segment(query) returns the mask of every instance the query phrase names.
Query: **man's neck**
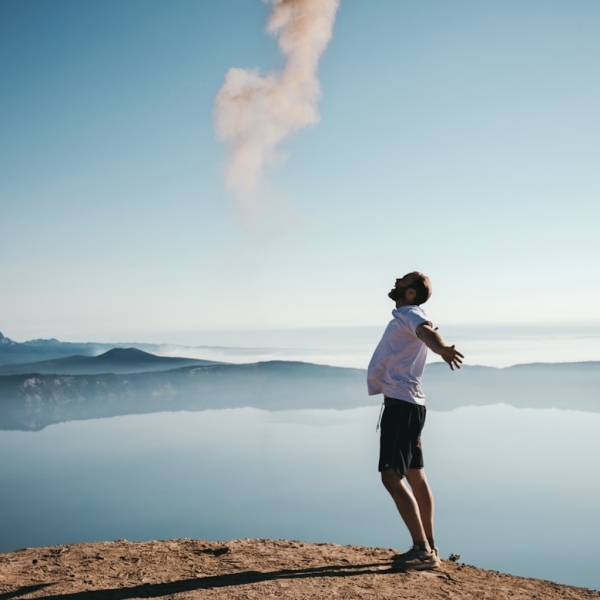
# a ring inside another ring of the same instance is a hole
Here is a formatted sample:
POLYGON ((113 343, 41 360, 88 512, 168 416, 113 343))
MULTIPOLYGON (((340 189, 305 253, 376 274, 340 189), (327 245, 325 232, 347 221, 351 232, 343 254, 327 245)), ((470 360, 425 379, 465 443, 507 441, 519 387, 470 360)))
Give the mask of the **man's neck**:
POLYGON ((396 308, 400 308, 404 306, 412 306, 416 305, 412 302, 403 300, 403 301, 398 300, 397 302, 396 300, 396 308))

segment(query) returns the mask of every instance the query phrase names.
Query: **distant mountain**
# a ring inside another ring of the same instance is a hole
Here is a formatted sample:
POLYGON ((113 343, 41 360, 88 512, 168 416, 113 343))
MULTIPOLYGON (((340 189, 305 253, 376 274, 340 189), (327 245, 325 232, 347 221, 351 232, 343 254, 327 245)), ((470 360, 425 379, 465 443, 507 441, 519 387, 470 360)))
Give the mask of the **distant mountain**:
MULTIPOLYGON (((134 347, 140 350, 160 356, 167 353, 171 356, 176 353, 189 356, 190 350, 195 354, 201 353, 202 351, 227 350, 223 347, 207 346, 196 346, 192 347, 167 344, 153 344, 132 342, 126 343, 103 343, 89 342, 83 343, 63 342, 56 339, 35 339, 20 343, 3 336, 0 332, 0 367, 4 366, 46 361, 77 356, 85 356, 94 357, 116 348, 125 348, 134 347)), ((16 372, 12 370, 3 370, 1 373, 16 372)))
POLYGON ((220 364, 200 367, 186 367, 169 371, 127 374, 75 375, 39 375, 35 374, 0 376, 0 429, 40 430, 49 424, 78 419, 89 419, 131 414, 187 410, 192 411, 244 407, 256 407, 268 410, 303 408, 348 408, 369 404, 369 399, 365 396, 364 371, 293 362, 275 361, 243 365, 220 364))
MULTIPOLYGON (((273 361, 245 365, 221 364, 180 368, 168 371, 126 374, 70 375, 20 375, 0 376, 0 429, 40 430, 49 424, 72 420, 109 417, 121 415, 183 410, 192 411, 245 407, 254 407, 267 410, 304 409, 346 409, 381 403, 382 396, 367 397, 364 370, 333 367, 296 362, 273 361)), ((502 369, 466 366, 454 373, 443 362, 427 365, 424 381, 428 408, 435 411, 451 410, 463 406, 479 406, 504 403, 520 408, 547 408, 599 412, 600 362, 521 365, 502 369)))
POLYGON ((16 343, 6 337, 0 332, 0 346, 5 345, 11 345, 16 343))
POLYGON ((433 410, 442 411, 451 410, 463 406, 479 406, 503 403, 522 408, 554 408, 595 412, 600 412, 600 361, 556 363, 539 363, 525 364, 502 368, 475 366, 464 366, 458 371, 451 371, 445 363, 435 363, 427 366, 423 382, 427 399, 427 406, 433 410))
POLYGON ((220 363, 205 360, 184 358, 162 357, 134 348, 114 348, 97 356, 88 356, 78 355, 50 360, 15 364, 0 366, 0 375, 31 374, 79 375, 109 373, 130 373, 166 370, 189 366, 206 366, 220 363))
POLYGON ((16 342, 6 337, 0 333, 0 365, 8 365, 39 361, 51 360, 75 355, 94 356, 107 351, 114 347, 116 344, 79 343, 61 342, 55 339, 39 339, 28 341, 22 343, 16 342))

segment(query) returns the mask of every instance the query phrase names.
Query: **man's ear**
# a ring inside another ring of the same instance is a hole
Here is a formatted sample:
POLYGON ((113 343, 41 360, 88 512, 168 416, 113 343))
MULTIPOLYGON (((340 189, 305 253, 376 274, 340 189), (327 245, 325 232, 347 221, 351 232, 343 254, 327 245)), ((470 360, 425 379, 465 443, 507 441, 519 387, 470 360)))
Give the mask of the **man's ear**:
POLYGON ((412 301, 416 298, 417 292, 414 288, 410 287, 406 289, 405 296, 406 299, 412 301))

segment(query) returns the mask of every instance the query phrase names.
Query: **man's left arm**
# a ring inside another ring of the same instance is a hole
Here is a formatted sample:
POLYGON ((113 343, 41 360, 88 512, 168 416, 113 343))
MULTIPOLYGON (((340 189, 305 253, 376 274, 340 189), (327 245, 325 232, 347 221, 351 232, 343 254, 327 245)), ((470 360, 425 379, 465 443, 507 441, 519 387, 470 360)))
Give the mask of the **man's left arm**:
POLYGON ((416 335, 423 341, 430 350, 442 357, 444 361, 448 363, 451 369, 460 368, 464 356, 456 349, 454 345, 448 345, 440 334, 432 326, 428 321, 418 325, 415 331, 416 335))

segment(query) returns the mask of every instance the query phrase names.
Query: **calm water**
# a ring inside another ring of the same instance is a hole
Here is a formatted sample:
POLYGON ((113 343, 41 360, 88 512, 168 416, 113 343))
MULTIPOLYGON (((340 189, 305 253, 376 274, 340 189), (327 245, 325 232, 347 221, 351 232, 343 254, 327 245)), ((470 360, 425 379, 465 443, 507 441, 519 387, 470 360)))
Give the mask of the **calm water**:
MULTIPOLYGON (((66 423, 49 427, 40 432, 0 432, 2 494, 0 498, 0 552, 30 546, 115 539, 143 540, 187 537, 213 540, 252 537, 361 544, 406 549, 410 541, 376 473, 378 439, 375 429, 379 408, 370 407, 345 411, 293 411, 273 413, 250 409, 144 415, 66 423)), ((460 553, 464 562, 486 568, 600 589, 600 574, 597 570, 600 492, 596 461, 600 455, 600 415, 556 410, 527 410, 498 405, 490 407, 466 407, 443 413, 429 412, 424 438, 427 469, 437 502, 437 538, 442 556, 460 553)))

